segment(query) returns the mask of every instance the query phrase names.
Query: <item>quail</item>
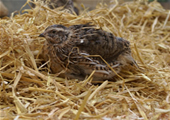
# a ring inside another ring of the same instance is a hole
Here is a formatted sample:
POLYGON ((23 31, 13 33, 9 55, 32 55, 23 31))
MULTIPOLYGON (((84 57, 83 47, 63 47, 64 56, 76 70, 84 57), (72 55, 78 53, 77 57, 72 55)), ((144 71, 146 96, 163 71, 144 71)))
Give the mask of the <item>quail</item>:
POLYGON ((65 77, 71 78, 76 78, 82 80, 87 76, 88 76, 94 71, 95 71, 93 75, 93 80, 109 80, 113 79, 115 75, 121 71, 125 66, 129 65, 139 67, 131 55, 130 42, 122 38, 114 36, 112 33, 104 31, 105 30, 95 28, 95 27, 89 24, 82 24, 78 25, 73 25, 69 27, 66 27, 62 25, 54 25, 47 27, 43 33, 38 36, 46 38, 46 42, 44 45, 44 50, 43 55, 44 53, 45 58, 49 58, 51 61, 51 68, 53 73, 57 73, 61 71, 61 70, 65 70, 65 77))
MULTIPOLYGON (((63 6, 63 9, 68 9, 72 14, 73 12, 74 11, 78 16, 79 12, 78 8, 73 5, 73 1, 71 0, 39 0, 42 1, 48 5, 48 7, 52 9, 63 6)), ((31 7, 35 7, 35 4, 34 3, 30 4, 33 6, 31 7)))

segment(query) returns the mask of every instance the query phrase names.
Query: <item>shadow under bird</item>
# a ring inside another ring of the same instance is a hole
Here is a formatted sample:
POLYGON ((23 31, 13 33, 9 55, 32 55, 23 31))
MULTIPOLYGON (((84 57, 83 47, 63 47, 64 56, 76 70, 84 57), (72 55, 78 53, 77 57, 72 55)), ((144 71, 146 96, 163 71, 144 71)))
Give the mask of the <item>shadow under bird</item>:
POLYGON ((107 32, 100 29, 96 29, 94 26, 87 24, 81 24, 79 25, 75 25, 68 27, 61 25, 54 25, 47 27, 43 33, 38 36, 43 37, 47 40, 44 45, 42 54, 45 60, 50 59, 50 63, 51 69, 53 73, 58 73, 65 69, 65 77, 78 79, 83 80, 87 76, 89 76, 95 69, 95 73, 93 75, 93 80, 112 80, 115 75, 115 72, 118 73, 127 65, 138 67, 137 63, 134 60, 131 55, 130 43, 126 40, 122 38, 114 36, 112 33, 107 32), (107 62, 110 66, 105 63, 107 62))

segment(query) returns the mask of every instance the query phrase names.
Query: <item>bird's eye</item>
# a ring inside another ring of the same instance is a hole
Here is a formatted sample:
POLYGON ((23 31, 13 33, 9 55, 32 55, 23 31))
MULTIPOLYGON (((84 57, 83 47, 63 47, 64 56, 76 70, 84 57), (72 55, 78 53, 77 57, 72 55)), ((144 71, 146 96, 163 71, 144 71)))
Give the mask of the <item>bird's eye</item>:
POLYGON ((52 33, 56 33, 57 32, 53 30, 52 33))

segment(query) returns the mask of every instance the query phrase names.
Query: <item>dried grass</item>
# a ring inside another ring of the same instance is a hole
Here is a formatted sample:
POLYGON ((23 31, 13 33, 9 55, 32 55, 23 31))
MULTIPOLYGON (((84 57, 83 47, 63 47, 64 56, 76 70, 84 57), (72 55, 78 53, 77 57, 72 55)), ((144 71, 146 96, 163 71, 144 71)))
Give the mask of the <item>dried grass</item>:
POLYGON ((22 10, 29 12, 21 15, 12 16, 9 18, 0 19, 0 32, 1 36, 0 51, 0 82, 1 86, 0 97, 0 119, 6 120, 7 119, 65 119, 93 119, 112 118, 116 120, 121 119, 148 119, 152 120, 159 119, 166 119, 170 118, 169 91, 170 85, 170 25, 169 10, 165 10, 156 2, 149 3, 133 2, 129 2, 131 3, 115 4, 110 8, 104 5, 98 5, 96 9, 89 12, 85 11, 79 16, 69 14, 67 11, 61 11, 58 9, 52 10, 38 3, 35 9, 22 10), (72 80, 67 80, 63 78, 56 77, 50 73, 48 62, 44 64, 39 57, 45 39, 37 37, 47 26, 54 24, 62 24, 68 26, 76 24, 88 23, 90 22, 98 27, 111 32, 130 41, 132 50, 133 56, 142 70, 121 71, 120 76, 124 79, 116 78, 116 82, 106 81, 101 84, 95 84, 90 77, 84 81, 72 80))

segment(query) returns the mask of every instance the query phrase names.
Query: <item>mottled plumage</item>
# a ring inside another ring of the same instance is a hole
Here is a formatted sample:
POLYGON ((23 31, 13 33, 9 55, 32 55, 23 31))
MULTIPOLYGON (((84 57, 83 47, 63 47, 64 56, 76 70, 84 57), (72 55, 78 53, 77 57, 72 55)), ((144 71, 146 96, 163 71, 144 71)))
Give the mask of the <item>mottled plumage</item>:
POLYGON ((53 73, 57 73, 61 71, 62 69, 66 70, 65 72, 65 76, 69 78, 74 78, 83 79, 88 75, 90 75, 95 69, 95 72, 93 76, 94 80, 102 80, 111 79, 116 75, 103 60, 99 57, 99 55, 113 68, 115 72, 119 73, 122 68, 127 65, 133 65, 137 66, 136 61, 132 58, 131 54, 130 43, 122 38, 116 37, 111 33, 104 31, 100 29, 97 29, 92 26, 88 24, 84 24, 82 25, 75 25, 68 27, 66 27, 62 25, 55 25, 49 26, 41 35, 40 33, 40 37, 45 37, 47 42, 45 43, 44 47, 44 51, 48 52, 47 53, 43 52, 46 57, 50 58, 51 62, 51 68, 53 73))
MULTIPOLYGON (((79 14, 79 10, 75 7, 74 8, 73 1, 71 0, 40 0, 38 1, 42 1, 47 4, 49 8, 53 9, 59 7, 63 7, 63 9, 68 9, 72 14, 73 10, 77 15, 79 14)), ((35 4, 32 4, 32 7, 35 7, 35 4)))

